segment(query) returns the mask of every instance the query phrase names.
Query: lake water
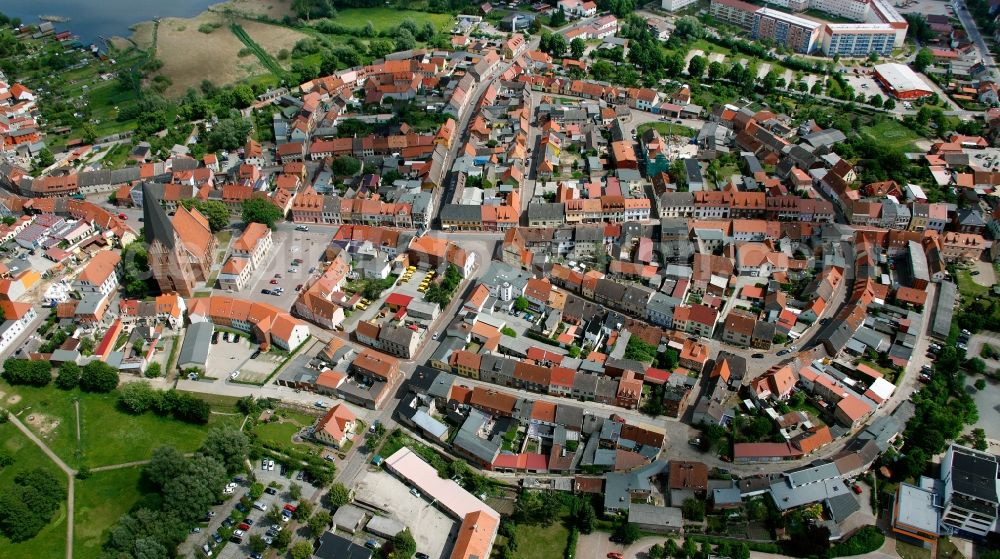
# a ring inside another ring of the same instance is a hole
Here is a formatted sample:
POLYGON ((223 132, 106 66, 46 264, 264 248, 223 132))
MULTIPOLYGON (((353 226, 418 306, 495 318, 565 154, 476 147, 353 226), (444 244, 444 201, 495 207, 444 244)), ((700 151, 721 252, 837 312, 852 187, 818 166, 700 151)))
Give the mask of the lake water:
POLYGON ((221 0, 0 0, 0 11, 12 17, 20 17, 24 23, 39 23, 38 15, 50 15, 66 17, 71 20, 64 23, 53 23, 58 31, 68 30, 79 36, 84 43, 96 43, 99 37, 130 36, 129 27, 135 23, 151 20, 156 17, 190 17, 199 14, 212 4, 217 3, 221 0))

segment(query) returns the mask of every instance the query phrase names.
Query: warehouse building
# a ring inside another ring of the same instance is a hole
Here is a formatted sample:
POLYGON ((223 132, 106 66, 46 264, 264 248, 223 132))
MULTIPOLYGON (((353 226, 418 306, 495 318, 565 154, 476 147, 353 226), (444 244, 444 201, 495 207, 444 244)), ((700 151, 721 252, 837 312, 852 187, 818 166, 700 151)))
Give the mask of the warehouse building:
POLYGON ((874 76, 887 92, 894 97, 904 100, 915 99, 932 95, 933 91, 929 85, 907 66, 899 63, 887 63, 874 66, 874 76))

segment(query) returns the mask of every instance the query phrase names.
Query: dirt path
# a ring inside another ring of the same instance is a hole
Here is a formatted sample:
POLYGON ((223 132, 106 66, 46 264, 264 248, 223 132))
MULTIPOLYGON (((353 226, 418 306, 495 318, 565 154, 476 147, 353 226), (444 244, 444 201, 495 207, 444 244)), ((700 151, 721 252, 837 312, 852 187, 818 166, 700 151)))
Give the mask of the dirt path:
POLYGON ((29 429, 15 416, 10 415, 9 419, 16 427, 48 456, 68 477, 67 506, 66 558, 67 559, 72 559, 73 555, 74 523, 74 511, 75 491, 74 484, 76 471, 71 468, 56 455, 50 448, 29 429))
POLYGON ((139 460, 141 461, 136 461, 118 464, 109 465, 92 468, 90 471, 93 472, 100 472, 133 467, 148 464, 151 460, 139 460))
POLYGON ((74 404, 76 419, 76 435, 78 448, 81 442, 81 428, 80 413, 79 400, 75 400, 74 404))

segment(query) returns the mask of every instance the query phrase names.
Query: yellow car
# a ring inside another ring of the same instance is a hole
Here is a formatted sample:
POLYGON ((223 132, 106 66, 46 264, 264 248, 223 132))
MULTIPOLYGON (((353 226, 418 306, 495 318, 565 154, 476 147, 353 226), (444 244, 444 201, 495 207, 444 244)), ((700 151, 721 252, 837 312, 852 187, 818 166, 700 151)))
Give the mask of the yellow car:
POLYGON ((425 293, 427 291, 427 287, 425 286, 420 286, 422 287, 418 287, 417 291, 421 293, 425 293))
POLYGON ((431 270, 427 272, 426 277, 434 277, 436 274, 436 272, 432 270, 431 270))
POLYGON ((367 305, 364 305, 360 303, 356 305, 356 308, 362 311, 364 311, 368 309, 367 305))
POLYGON ((365 298, 361 298, 360 303, 367 305, 371 303, 370 301, 365 298))
POLYGON ((407 271, 411 273, 416 271, 416 266, 412 266, 412 265, 406 268, 407 271))

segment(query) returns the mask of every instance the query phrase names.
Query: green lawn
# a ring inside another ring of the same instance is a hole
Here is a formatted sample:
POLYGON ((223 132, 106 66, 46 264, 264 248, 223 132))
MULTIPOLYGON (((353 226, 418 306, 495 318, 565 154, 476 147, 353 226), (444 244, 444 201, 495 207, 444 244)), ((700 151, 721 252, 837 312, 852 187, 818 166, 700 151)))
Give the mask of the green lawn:
POLYGON ((139 488, 141 468, 135 467, 94 473, 89 479, 76 481, 75 504, 74 553, 75 557, 95 557, 99 555, 105 532, 141 498, 142 494, 139 488))
POLYGON ((916 141, 922 139, 917 133, 907 128, 897 121, 890 119, 885 119, 872 126, 865 126, 860 129, 861 134, 881 144, 897 150, 912 151, 916 149, 913 144, 916 141))
POLYGON ((569 532, 559 520, 546 527, 530 525, 517 525, 517 532, 518 548, 515 554, 516 559, 549 559, 562 557, 566 546, 569 532))
POLYGON ((11 406, 11 412, 20 416, 23 422, 30 415, 40 414, 44 421, 32 427, 45 440, 47 445, 69 465, 75 468, 84 464, 94 467, 147 459, 154 448, 163 445, 172 445, 185 453, 199 448, 208 427, 227 423, 239 424, 241 417, 213 415, 207 427, 190 424, 149 413, 136 416, 119 411, 116 404, 118 392, 106 394, 83 393, 76 390, 68 392, 51 387, 40 388, 23 386, 13 388, 3 382, 0 390, 21 395, 23 399, 18 404, 11 406), (73 398, 80 398, 81 420, 81 441, 77 444, 73 398))
POLYGON ((655 129, 662 135, 675 135, 687 137, 691 137, 695 135, 695 130, 689 127, 662 121, 660 122, 650 122, 642 124, 637 127, 637 134, 641 136, 645 132, 650 129, 655 129))
MULTIPOLYGON (((4 492, 19 471, 41 467, 51 472, 65 484, 66 477, 48 457, 13 425, 8 423, 0 426, 0 447, 10 453, 14 459, 14 463, 9 467, 0 469, 0 493, 4 492)), ((9 557, 28 557, 42 559, 62 559, 65 555, 66 509, 64 504, 55 515, 51 523, 47 526, 33 539, 15 544, 10 542, 6 538, 0 537, 0 556, 9 557)))
POLYGON ((937 555, 937 559, 964 559, 964 555, 960 552, 952 541, 949 538, 945 537, 938 540, 937 555))
POLYGON ((255 432, 260 439, 272 441, 285 444, 292 442, 292 436, 299 431, 299 427, 289 422, 283 422, 281 423, 274 422, 263 424, 256 427, 255 432))
POLYGON ((989 293, 989 287, 980 285, 973 280, 969 270, 959 269, 957 275, 957 284, 961 295, 967 299, 984 296, 989 293))
POLYGON ((931 559, 930 550, 897 540, 896 543, 896 551, 902 559, 931 559))
POLYGON ((451 28, 455 20, 453 16, 446 14, 436 14, 425 12, 387 8, 347 8, 338 10, 338 16, 333 22, 346 27, 361 29, 370 21, 377 32, 387 31, 397 26, 405 19, 410 19, 416 23, 418 28, 428 21, 433 22, 439 31, 445 31, 451 28))

